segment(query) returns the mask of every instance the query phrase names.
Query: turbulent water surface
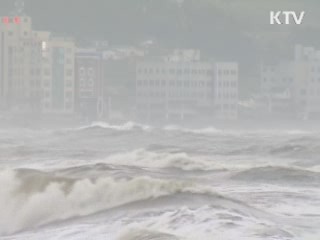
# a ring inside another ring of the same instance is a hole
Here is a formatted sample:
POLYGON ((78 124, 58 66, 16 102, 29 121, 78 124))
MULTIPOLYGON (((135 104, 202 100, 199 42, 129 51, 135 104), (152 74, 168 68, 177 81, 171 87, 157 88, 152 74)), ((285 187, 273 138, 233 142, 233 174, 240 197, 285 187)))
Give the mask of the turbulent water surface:
POLYGON ((173 126, 158 128, 130 123, 117 126, 104 123, 97 123, 86 127, 45 130, 38 129, 6 128, 0 129, 0 239, 82 239, 139 240, 193 240, 197 239, 210 240, 258 239, 275 240, 320 240, 320 133, 313 131, 261 131, 219 130, 214 128, 196 129, 181 128, 173 126))

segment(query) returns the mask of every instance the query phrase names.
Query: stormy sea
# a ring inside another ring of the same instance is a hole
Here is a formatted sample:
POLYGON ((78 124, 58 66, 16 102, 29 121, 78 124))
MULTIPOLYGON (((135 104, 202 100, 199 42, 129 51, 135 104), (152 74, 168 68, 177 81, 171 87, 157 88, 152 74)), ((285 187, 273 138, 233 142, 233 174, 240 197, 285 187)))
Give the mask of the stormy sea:
POLYGON ((320 240, 320 131, 312 131, 292 129, 282 130, 239 130, 228 130, 211 127, 205 128, 185 128, 172 125, 159 127, 155 127, 133 123, 113 125, 101 121, 84 126, 51 128, 34 127, 0 128, 0 239, 7 240, 93 239, 98 240, 238 240, 320 240))

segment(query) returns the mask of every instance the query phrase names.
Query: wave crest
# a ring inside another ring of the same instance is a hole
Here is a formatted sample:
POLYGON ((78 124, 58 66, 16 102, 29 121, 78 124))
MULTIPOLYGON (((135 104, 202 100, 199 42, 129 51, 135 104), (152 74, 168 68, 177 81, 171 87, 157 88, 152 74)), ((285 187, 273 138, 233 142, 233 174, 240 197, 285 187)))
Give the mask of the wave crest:
POLYGON ((94 129, 95 128, 108 129, 122 131, 128 131, 136 129, 141 129, 146 131, 150 129, 151 127, 147 125, 140 124, 133 122, 129 121, 121 125, 116 125, 110 124, 106 122, 94 122, 87 126, 84 126, 77 129, 78 130, 94 129))
POLYGON ((9 234, 29 228, 36 227, 56 221, 65 220, 74 217, 85 216, 135 201, 164 196, 187 190, 192 184, 177 181, 154 179, 147 177, 139 177, 131 179, 114 179, 110 177, 102 177, 95 179, 89 179, 85 178, 79 179, 60 178, 48 173, 39 172, 31 170, 4 170, 0 172, 0 180, 2 185, 6 187, 0 189, 0 235, 4 235, 9 234))

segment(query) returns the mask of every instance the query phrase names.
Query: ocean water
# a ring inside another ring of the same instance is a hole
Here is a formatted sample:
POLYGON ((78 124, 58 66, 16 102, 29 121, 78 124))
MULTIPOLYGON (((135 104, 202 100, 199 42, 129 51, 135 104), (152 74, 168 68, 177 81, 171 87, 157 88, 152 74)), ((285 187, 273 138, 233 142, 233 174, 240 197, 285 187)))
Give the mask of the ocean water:
POLYGON ((6 240, 69 239, 144 240, 253 240, 320 240, 320 132, 295 129, 291 130, 224 130, 211 127, 200 129, 183 128, 175 126, 155 127, 132 123, 121 125, 114 125, 98 122, 84 127, 47 129, 35 128, 0 128, 0 239, 6 240))

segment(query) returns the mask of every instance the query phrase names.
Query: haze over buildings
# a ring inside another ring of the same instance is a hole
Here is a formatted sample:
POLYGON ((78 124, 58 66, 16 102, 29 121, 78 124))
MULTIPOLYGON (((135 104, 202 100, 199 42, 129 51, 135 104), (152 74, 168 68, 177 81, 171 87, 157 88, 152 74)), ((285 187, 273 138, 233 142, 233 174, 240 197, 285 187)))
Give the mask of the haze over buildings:
MULTIPOLYGON (((107 39, 97 40, 89 37, 85 40, 63 34, 53 34, 50 29, 39 31, 34 28, 33 19, 25 13, 22 0, 17 2, 14 12, 2 17, 1 25, 0 52, 1 56, 0 63, 1 74, 0 83, 0 106, 3 111, 14 113, 69 114, 92 120, 125 120, 136 119, 142 121, 177 121, 207 119, 224 119, 233 120, 241 118, 276 116, 283 118, 307 119, 319 117, 319 100, 317 80, 318 58, 317 50, 299 45, 295 49, 291 48, 292 60, 288 57, 275 61, 275 55, 271 62, 279 62, 269 65, 270 59, 267 57, 252 65, 249 71, 242 60, 237 60, 237 52, 232 50, 234 46, 227 42, 222 49, 226 54, 214 54, 209 51, 200 51, 204 47, 198 44, 198 48, 186 48, 182 38, 176 38, 177 47, 148 39, 131 44, 111 43, 107 39), (259 87, 240 100, 241 94, 250 81, 259 87), (232 60, 224 60, 228 54, 232 60)), ((178 7, 181 27, 187 22, 186 16, 189 2, 182 2, 178 7)), ((216 32, 218 37, 220 33, 213 28, 212 32, 216 32)), ((256 53, 254 49, 247 54, 256 53)), ((146 8, 152 6, 147 4, 146 8)))
POLYGON ((0 240, 7 240, 79 240, 87 239, 106 240, 320 240, 320 227, 320 26, 320 0, 26 0, 0 0, 0 240), (278 12, 283 25, 270 24, 270 11, 278 12))

